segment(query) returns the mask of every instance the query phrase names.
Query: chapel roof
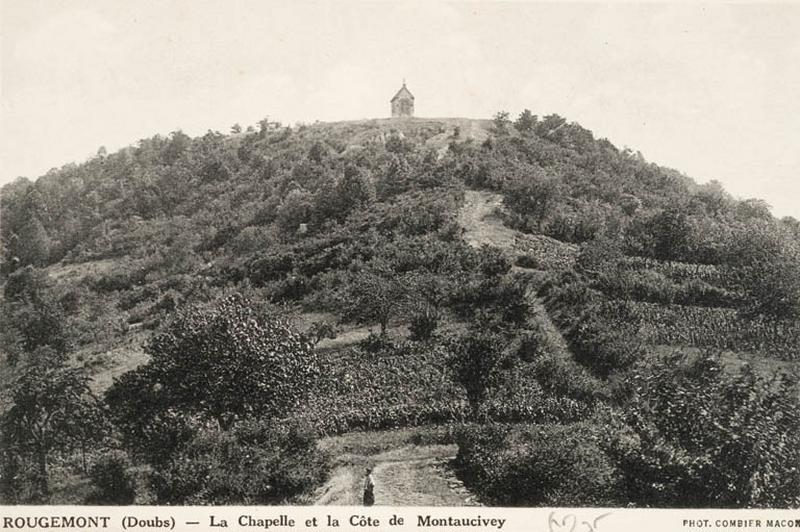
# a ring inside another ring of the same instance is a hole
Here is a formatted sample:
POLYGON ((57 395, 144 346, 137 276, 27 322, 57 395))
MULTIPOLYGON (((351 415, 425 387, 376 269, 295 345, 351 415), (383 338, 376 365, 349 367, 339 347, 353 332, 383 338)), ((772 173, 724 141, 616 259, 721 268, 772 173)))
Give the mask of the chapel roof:
POLYGON ((413 100, 414 98, 413 94, 407 89, 405 81, 402 86, 392 99, 389 101, 393 102, 398 99, 403 98, 409 98, 413 100))

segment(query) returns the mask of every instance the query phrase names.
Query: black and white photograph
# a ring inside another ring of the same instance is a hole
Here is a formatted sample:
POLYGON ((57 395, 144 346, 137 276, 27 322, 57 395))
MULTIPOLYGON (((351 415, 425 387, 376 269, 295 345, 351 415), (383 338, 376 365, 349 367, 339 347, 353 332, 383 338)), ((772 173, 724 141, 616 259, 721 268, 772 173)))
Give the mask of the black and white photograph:
MULTIPOLYGON (((415 517, 416 530, 506 530, 491 508, 718 509, 800 509, 800 3, 267 0, 0 0, 0 506, 360 507, 348 531, 370 526, 374 510, 409 507, 452 507, 450 522, 415 517)), ((604 512, 587 521, 551 514, 550 532, 600 530, 604 512)), ((251 514, 240 529, 289 526, 251 514)), ((60 525, 8 519, 3 529, 60 525)))

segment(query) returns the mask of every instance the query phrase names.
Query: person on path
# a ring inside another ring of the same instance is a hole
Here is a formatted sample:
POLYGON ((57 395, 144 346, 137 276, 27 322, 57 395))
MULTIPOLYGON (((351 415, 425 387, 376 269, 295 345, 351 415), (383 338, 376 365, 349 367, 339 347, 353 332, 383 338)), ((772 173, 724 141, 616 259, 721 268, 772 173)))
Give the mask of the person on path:
POLYGON ((364 506, 371 506, 375 503, 374 492, 374 480, 372 476, 372 468, 365 468, 366 476, 364 484, 363 502, 364 506))

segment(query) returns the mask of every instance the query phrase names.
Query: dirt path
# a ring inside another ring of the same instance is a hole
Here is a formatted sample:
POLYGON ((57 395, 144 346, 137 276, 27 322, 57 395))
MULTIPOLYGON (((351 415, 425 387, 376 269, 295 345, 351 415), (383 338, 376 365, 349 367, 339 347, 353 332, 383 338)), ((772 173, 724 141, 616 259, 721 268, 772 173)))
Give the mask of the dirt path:
POLYGON ((407 459, 380 461, 374 468, 375 491, 376 505, 441 506, 452 506, 475 505, 474 499, 452 473, 448 463, 454 458, 457 449, 455 445, 441 445, 424 448, 409 449, 410 455, 407 459), (419 453, 433 455, 427 458, 411 458, 419 453))
POLYGON ((411 431, 399 431, 353 433, 323 441, 321 446, 336 455, 337 466, 324 486, 317 491, 313 503, 319 505, 361 505, 365 468, 372 467, 375 486, 375 506, 466 506, 479 504, 476 499, 455 476, 449 464, 455 457, 458 448, 452 444, 408 444, 407 437, 411 431))
MULTIPOLYGON (((505 226, 496 211, 503 208, 502 195, 488 191, 467 190, 463 207, 459 213, 459 222, 465 230, 463 237, 471 246, 491 245, 504 250, 513 256, 519 255, 520 250, 518 245, 521 241, 530 245, 553 240, 539 235, 527 235, 505 226)), ((561 332, 553 322, 544 306, 543 301, 534 294, 529 292, 528 299, 531 305, 533 320, 542 325, 548 352, 554 357, 560 360, 562 366, 571 368, 574 375, 580 374, 584 380, 593 380, 598 388, 605 385, 596 379, 582 366, 576 360, 561 332)), ((531 272, 536 270, 514 265, 511 270, 518 272, 531 272)), ((575 246, 558 243, 558 245, 570 248, 575 246)))
POLYGON ((464 205, 459 213, 459 223, 465 230, 463 237, 468 244, 477 247, 485 244, 508 250, 513 250, 517 232, 505 226, 500 218, 495 214, 496 210, 502 207, 502 196, 496 193, 485 191, 466 190, 464 205))

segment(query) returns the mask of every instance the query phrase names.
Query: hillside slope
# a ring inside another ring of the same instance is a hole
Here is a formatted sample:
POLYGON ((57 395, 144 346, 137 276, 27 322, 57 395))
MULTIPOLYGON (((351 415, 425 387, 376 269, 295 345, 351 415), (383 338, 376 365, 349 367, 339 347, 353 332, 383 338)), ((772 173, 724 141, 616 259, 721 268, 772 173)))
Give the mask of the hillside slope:
POLYGON ((484 504, 576 505, 717 506, 793 504, 800 478, 785 464, 797 462, 800 443, 791 423, 775 423, 800 413, 794 371, 800 351, 800 222, 774 218, 760 200, 731 198, 717 183, 698 185, 678 171, 658 166, 557 115, 538 117, 526 110, 518 118, 365 120, 288 127, 262 120, 259 130, 189 137, 181 132, 141 140, 138 145, 55 170, 35 181, 19 180, 0 190, 1 368, 3 422, 16 423, 2 467, 20 468, 0 490, 9 503, 57 502, 69 485, 82 486, 79 497, 88 498, 90 459, 136 476, 132 501, 167 504, 357 502, 364 463, 376 465, 379 503, 471 504, 478 500, 456 481, 452 470, 484 504), (63 405, 83 414, 54 429, 70 433, 51 449, 38 445, 13 406, 39 407, 28 392, 35 387, 40 395, 63 394, 42 408, 63 405), (747 445, 731 448, 729 434, 741 418, 754 420, 747 445), (743 481, 736 468, 745 463, 766 483, 743 481), (724 364, 723 351, 761 364, 724 364), (676 471, 667 488, 656 491, 663 470, 676 471), (108 432, 80 430, 95 417, 108 432), (769 464, 751 450, 769 449, 769 464), (699 479, 716 488, 693 490, 699 479), (240 382, 257 379, 243 395, 240 382))

